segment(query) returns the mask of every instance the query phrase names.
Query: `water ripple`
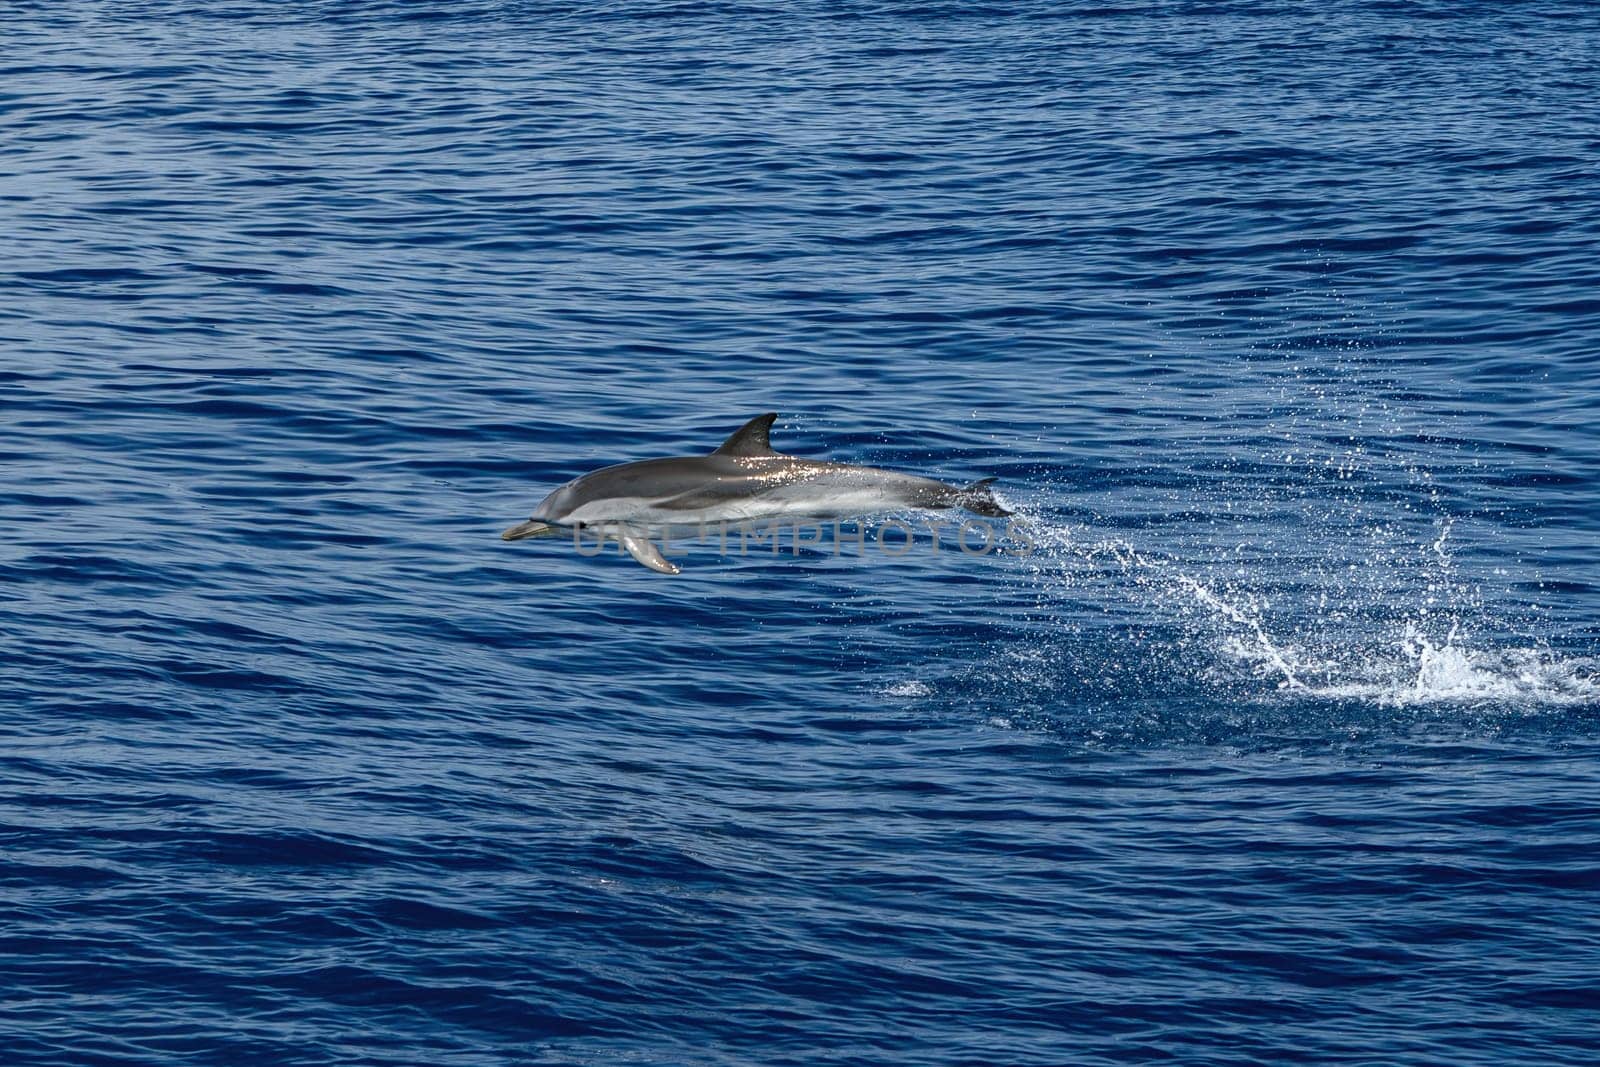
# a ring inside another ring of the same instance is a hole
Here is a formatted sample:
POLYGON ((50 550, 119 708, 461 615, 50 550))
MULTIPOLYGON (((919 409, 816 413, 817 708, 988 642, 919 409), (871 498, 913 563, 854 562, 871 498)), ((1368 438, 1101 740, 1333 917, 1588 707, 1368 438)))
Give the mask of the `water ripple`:
POLYGON ((6 1063, 1119 1063, 1589 1063, 1596 948, 1597 478, 1597 19, 1589 6, 1350 3, 1314 10, 1249 3, 857 4, 253 3, 12 6, 0 68, 0 216, 8 246, 0 274, 0 893, 6 1063), (912 516, 915 552, 884 554, 869 523, 856 546, 742 554, 690 544, 680 580, 555 542, 501 543, 495 535, 560 481, 609 462, 703 450, 764 409, 784 450, 970 480, 991 475, 1028 524, 1028 550, 976 554, 912 516))

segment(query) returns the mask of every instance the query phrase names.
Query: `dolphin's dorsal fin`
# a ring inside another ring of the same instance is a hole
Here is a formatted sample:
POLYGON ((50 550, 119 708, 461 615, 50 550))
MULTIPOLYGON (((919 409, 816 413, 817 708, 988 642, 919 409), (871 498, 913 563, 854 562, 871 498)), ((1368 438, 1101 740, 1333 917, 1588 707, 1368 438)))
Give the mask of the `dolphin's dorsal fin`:
POLYGON ((765 413, 752 419, 729 437, 713 454, 737 457, 760 457, 777 455, 771 447, 769 441, 770 428, 777 417, 777 413, 765 413))

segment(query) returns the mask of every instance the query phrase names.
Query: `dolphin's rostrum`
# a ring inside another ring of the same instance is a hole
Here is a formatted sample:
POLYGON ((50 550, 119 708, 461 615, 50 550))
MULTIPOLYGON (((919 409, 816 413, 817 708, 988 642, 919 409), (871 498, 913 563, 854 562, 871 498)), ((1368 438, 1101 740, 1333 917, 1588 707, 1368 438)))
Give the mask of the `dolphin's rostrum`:
POLYGON ((768 412, 751 419, 710 455, 629 462, 588 473, 555 489, 538 506, 530 519, 502 532, 507 541, 556 533, 573 527, 615 537, 637 561, 661 573, 678 574, 679 568, 664 558, 651 541, 649 531, 785 518, 842 519, 908 508, 937 509, 959 507, 983 516, 1002 517, 1010 514, 992 496, 989 477, 961 489, 932 479, 869 467, 800 458, 774 452, 768 434, 777 414, 768 412))

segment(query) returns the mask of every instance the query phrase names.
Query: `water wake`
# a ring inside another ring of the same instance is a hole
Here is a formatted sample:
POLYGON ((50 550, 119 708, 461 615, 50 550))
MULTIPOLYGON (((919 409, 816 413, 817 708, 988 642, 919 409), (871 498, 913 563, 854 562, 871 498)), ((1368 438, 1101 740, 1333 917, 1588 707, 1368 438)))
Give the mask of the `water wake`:
POLYGON ((1470 636, 1485 610, 1479 593, 1457 579, 1448 547, 1451 525, 1442 522, 1433 541, 1417 546, 1430 573, 1413 575, 1409 589, 1388 588, 1364 597, 1361 603, 1337 603, 1341 588, 1322 588, 1299 574, 1275 583, 1293 592, 1276 592, 1277 610, 1266 594, 1208 578, 1200 567, 1136 547, 1129 541, 1033 516, 1034 578, 1048 588, 1055 582, 1081 592, 1088 579, 1101 585, 1091 595, 1132 600, 1118 607, 1177 628, 1179 649, 1190 672, 1210 686, 1234 689, 1237 696, 1274 692, 1287 699, 1360 702, 1389 707, 1454 704, 1527 708, 1600 704, 1600 682, 1593 659, 1561 655, 1540 642, 1504 644, 1470 636))

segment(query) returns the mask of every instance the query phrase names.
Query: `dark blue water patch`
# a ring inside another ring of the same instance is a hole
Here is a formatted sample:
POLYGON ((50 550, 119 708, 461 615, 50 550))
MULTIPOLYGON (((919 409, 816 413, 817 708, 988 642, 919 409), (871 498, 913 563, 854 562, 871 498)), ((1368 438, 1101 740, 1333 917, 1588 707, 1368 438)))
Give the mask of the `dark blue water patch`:
POLYGON ((311 5, 296 12, 245 2, 82 11, 18 8, 2 107, 14 136, 0 203, 14 258, 1 280, 0 734, 7 1053, 15 1063, 649 1062, 654 1063, 1591 1062, 1596 685, 1594 354, 1593 13, 1583 6, 1158 4, 793 6, 311 5), (997 486, 1036 531, 1033 553, 975 558, 921 535, 907 554, 690 550, 676 580, 562 543, 497 540, 557 484, 608 462, 707 451, 761 410, 780 410, 780 449, 997 486))

